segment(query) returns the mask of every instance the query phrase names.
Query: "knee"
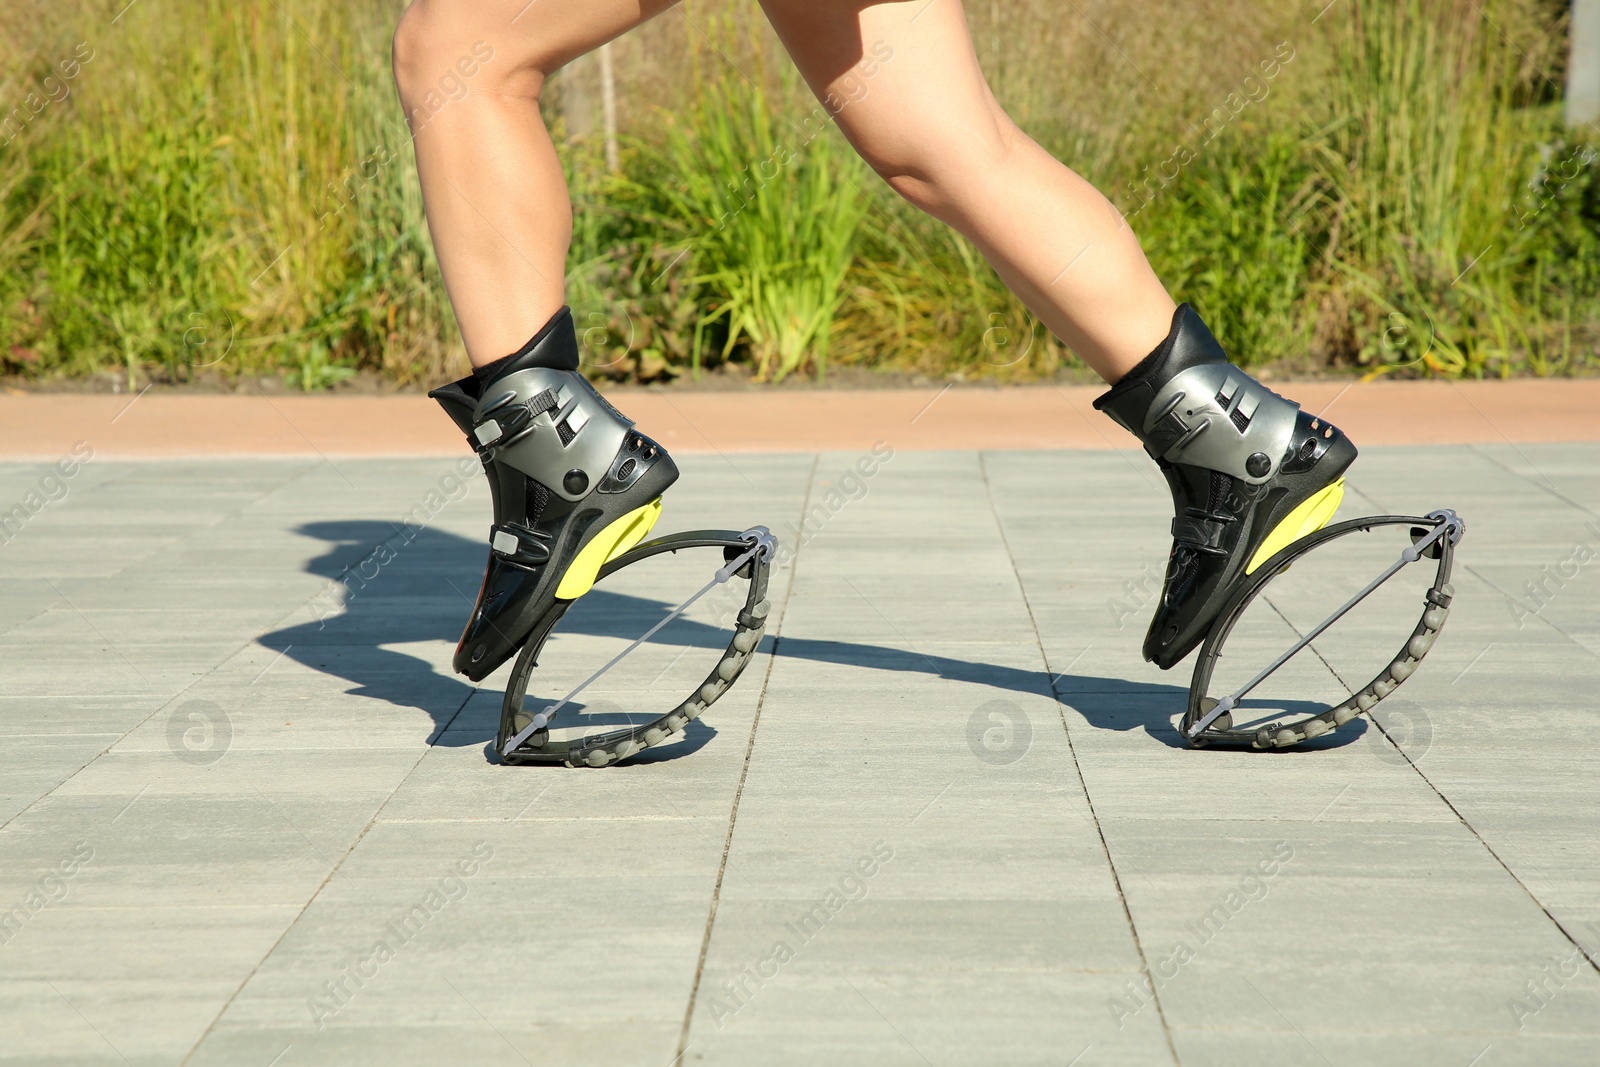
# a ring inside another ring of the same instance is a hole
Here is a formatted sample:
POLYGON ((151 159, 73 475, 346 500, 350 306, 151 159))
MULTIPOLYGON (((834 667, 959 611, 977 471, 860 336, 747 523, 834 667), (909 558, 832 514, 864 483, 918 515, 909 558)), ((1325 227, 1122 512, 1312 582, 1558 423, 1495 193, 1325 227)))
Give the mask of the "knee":
POLYGON ((951 192, 957 184, 948 169, 931 160, 917 161, 908 159, 882 162, 869 161, 872 168, 897 195, 924 212, 938 216, 951 201, 951 192))
POLYGON ((431 26, 437 19, 436 6, 424 0, 411 0, 398 21, 392 40, 391 63, 393 76, 403 101, 409 103, 424 96, 439 75, 435 41, 430 32, 431 26))
POLYGON ((392 71, 402 102, 413 122, 419 109, 429 114, 478 90, 501 95, 537 97, 544 78, 495 48, 492 32, 470 0, 411 0, 398 22, 392 41, 392 71))
POLYGON ((899 196, 921 210, 943 220, 962 213, 964 206, 985 195, 991 183, 1006 174, 1011 154, 1017 146, 1002 125, 978 137, 959 131, 905 141, 881 149, 865 148, 861 153, 866 162, 899 196))

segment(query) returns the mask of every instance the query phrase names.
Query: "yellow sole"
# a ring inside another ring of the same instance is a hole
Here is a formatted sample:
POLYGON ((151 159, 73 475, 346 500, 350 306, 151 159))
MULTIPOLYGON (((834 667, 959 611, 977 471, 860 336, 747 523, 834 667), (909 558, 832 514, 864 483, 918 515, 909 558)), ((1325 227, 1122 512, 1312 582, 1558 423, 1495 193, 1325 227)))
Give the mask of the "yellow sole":
POLYGON ((1262 543, 1244 572, 1249 575, 1268 559, 1299 539, 1324 527, 1333 516, 1342 500, 1345 479, 1341 478, 1298 505, 1269 535, 1262 543))
POLYGON ((590 591, 599 571, 606 563, 628 551, 640 542, 653 527, 661 514, 662 500, 658 497, 648 504, 634 510, 614 521, 605 528, 580 551, 564 575, 554 595, 557 599, 574 600, 590 591))

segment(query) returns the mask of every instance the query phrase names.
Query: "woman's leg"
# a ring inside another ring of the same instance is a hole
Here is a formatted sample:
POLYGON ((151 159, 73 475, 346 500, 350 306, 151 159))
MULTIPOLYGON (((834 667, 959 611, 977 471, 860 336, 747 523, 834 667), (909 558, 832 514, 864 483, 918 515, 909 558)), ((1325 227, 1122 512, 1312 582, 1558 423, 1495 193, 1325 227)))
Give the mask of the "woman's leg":
POLYGON ((670 0, 412 0, 394 35, 394 75, 411 127, 430 231, 471 362, 478 367, 515 351, 563 305, 565 261, 572 228, 570 200, 558 157, 539 113, 538 98, 548 74, 671 6, 670 0))
POLYGON ((959 0, 866 3, 861 0, 761 0, 769 17, 807 80, 859 152, 901 195, 970 238, 1009 286, 1051 330, 1114 386, 1094 404, 1136 436, 1161 466, 1174 496, 1173 542, 1162 595, 1144 642, 1145 657, 1171 668, 1202 640, 1228 594, 1261 560, 1329 520, 1342 494, 1341 476, 1357 453, 1349 440, 1234 367, 1192 308, 1176 309, 1125 222, 1107 200, 1017 129, 996 102, 978 69, 959 0))
POLYGON ((1092 186, 1044 151, 1011 121, 992 96, 978 65, 959 0, 930 0, 869 4, 854 0, 760 0, 772 24, 815 94, 828 104, 845 136, 896 192, 969 238, 1029 309, 1105 379, 1115 383, 1166 338, 1176 309, 1120 213, 1092 186))
MULTIPOLYGON (((413 0, 395 34, 394 71, 413 134, 430 229, 474 369, 473 374, 431 391, 477 452, 490 483, 493 515, 485 577, 452 662, 457 671, 479 682, 513 656, 549 614, 588 591, 601 565, 641 540, 659 515, 661 494, 678 478, 673 460, 601 398, 583 378, 572 316, 564 308, 564 270, 572 224, 570 200, 557 155, 539 114, 538 98, 546 77, 559 67, 670 6, 672 0, 413 0)), ((502 718, 500 744, 509 745, 533 719, 502 718)))

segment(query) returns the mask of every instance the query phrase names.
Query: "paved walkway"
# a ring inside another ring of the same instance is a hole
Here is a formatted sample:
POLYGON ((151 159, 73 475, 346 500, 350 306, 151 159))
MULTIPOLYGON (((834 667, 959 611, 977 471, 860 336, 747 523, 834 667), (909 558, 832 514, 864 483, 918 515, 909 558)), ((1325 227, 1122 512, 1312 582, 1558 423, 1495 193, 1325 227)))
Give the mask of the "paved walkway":
MULTIPOLYGON (((1168 506, 1147 462, 1129 452, 918 452, 901 447, 869 477, 850 477, 858 451, 687 455, 661 530, 764 521, 797 547, 774 578, 771 634, 738 687, 654 758, 604 771, 497 767, 487 757, 505 672, 473 687, 448 669, 482 559, 488 494, 451 459, 306 457, 125 462, 97 454, 65 475, 35 463, 0 463, 0 502, 45 500, 0 546, 0 886, 0 1065, 526 1064, 1219 1065, 1593 1065, 1600 1055, 1600 817, 1595 693, 1600 690, 1600 446, 1583 443, 1367 448, 1353 475, 1346 515, 1455 506, 1468 520, 1453 614, 1436 651, 1378 717, 1310 753, 1258 754, 1184 749, 1171 726, 1189 678, 1138 661, 1145 611, 1120 610, 1164 553, 1168 506)), ((551 647, 552 673, 621 637, 608 620, 650 616, 704 579, 691 568, 593 599, 594 612, 551 647)), ((652 653, 638 687, 677 691, 698 640, 652 653)))

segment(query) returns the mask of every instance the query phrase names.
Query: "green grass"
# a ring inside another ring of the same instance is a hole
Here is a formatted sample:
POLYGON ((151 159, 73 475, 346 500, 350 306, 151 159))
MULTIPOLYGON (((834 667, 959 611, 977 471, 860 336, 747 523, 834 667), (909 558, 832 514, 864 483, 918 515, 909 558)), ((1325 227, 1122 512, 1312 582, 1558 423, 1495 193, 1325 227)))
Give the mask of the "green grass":
MULTIPOLYGON (((765 94, 741 79, 722 74, 696 79, 702 91, 685 120, 669 115, 666 143, 667 163, 678 179, 662 186, 673 215, 692 234, 685 247, 695 256, 695 282, 712 296, 696 331, 720 327, 722 359, 744 344, 760 380, 778 380, 807 366, 823 377, 835 318, 845 298, 843 283, 853 261, 857 232, 867 211, 867 168, 848 150, 841 151, 825 112, 815 111, 798 130, 778 130, 765 94)), ((698 368, 699 344, 690 357, 698 368)))
MULTIPOLYGON (((1548 374, 1573 363, 1571 348, 1558 343, 1538 305, 1545 280, 1558 280, 1552 241, 1562 231, 1593 237, 1593 223, 1571 198, 1555 209, 1562 218, 1555 231, 1521 226, 1522 207, 1539 167, 1541 147, 1558 151, 1562 137, 1552 106, 1519 106, 1518 56, 1488 23, 1468 18, 1441 20, 1419 0, 1360 0, 1352 5, 1354 17, 1337 25, 1338 71, 1333 112, 1321 169, 1341 222, 1345 251, 1333 261, 1329 277, 1365 315, 1408 324, 1433 341, 1431 348, 1385 346, 1370 330, 1353 355, 1379 372, 1424 365, 1435 374, 1478 376, 1524 368, 1548 374)), ((1581 254, 1576 278, 1594 266, 1588 254, 1581 254)), ((1582 179, 1592 196, 1595 185, 1592 168, 1582 179)))
MULTIPOLYGON (((1174 296, 1194 302, 1241 363, 1348 374, 1471 377, 1591 373, 1600 362, 1600 155, 1559 122, 1560 6, 1540 0, 1345 0, 1314 25, 1274 4, 1175 3, 1159 20, 1131 1, 1097 7, 1097 24, 1117 46, 1053 4, 1024 0, 1007 8, 970 5, 976 45, 1000 98, 1030 133, 1124 208, 1174 296), (1296 52, 1260 98, 1240 106, 1241 79, 1291 36, 1296 52), (1177 145, 1190 152, 1174 179, 1150 183, 1177 145)), ((414 162, 388 74, 388 36, 400 6, 285 0, 275 6, 187 0, 133 6, 114 26, 87 0, 21 0, 0 14, 0 372, 43 381, 112 371, 128 382, 273 374, 310 391, 368 369, 400 383, 435 383, 466 364, 426 231, 414 162), (94 50, 68 80, 62 66, 83 46, 94 50)), ((1050 376, 1078 362, 1024 311, 968 243, 896 199, 857 159, 796 78, 752 7, 692 0, 694 26, 662 19, 622 43, 624 136, 621 172, 609 173, 594 138, 567 138, 558 113, 565 71, 553 78, 549 111, 570 177, 576 213, 568 283, 589 371, 595 378, 648 381, 740 363, 760 380, 824 375, 830 364, 999 380, 1050 376)))

